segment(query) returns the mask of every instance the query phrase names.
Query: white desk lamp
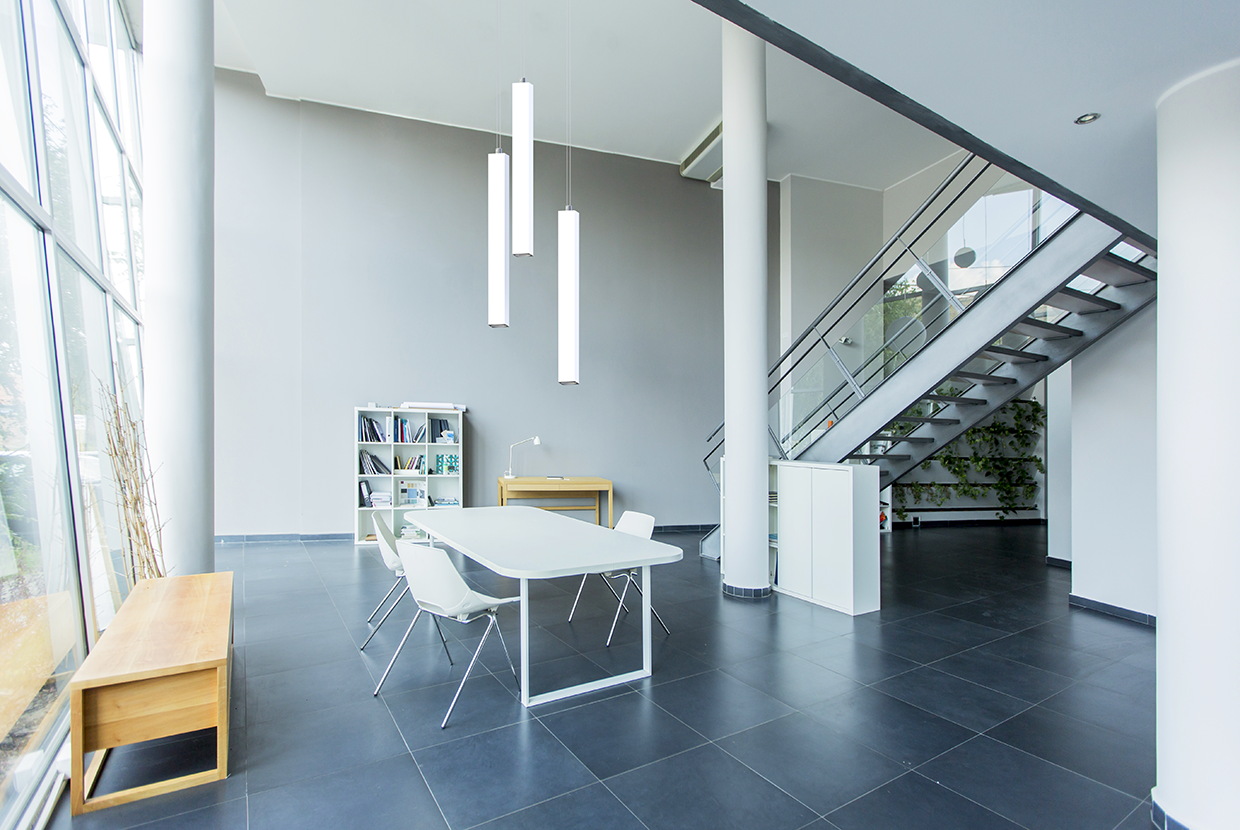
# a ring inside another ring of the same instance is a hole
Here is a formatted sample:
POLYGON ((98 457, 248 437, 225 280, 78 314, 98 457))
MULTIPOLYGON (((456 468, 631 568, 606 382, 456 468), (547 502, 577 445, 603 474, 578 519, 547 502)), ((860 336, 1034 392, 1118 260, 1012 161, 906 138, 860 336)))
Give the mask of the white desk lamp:
POLYGON ((517 446, 532 441, 536 445, 542 444, 538 435, 515 443, 510 446, 510 461, 508 470, 504 475, 504 479, 513 479, 516 477, 512 472, 512 465, 513 449, 517 446))

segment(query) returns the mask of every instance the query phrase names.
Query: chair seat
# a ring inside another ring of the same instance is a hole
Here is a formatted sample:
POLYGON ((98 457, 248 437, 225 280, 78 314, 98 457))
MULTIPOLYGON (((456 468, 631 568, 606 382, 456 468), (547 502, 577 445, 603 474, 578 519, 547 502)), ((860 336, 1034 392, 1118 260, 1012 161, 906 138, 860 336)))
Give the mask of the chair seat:
POLYGON ((459 603, 451 608, 444 608, 425 601, 418 601, 418 605, 430 613, 464 622, 474 615, 483 612, 495 610, 502 605, 520 602, 520 597, 498 598, 470 591, 468 595, 459 603))

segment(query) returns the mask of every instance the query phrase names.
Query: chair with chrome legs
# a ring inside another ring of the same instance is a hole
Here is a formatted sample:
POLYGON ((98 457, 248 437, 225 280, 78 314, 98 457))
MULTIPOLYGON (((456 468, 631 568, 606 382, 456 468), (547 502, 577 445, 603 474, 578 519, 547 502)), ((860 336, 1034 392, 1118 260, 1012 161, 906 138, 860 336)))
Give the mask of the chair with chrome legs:
MULTIPOLYGON (((418 605, 418 610, 404 637, 408 637, 422 612, 468 625, 485 617, 487 625, 481 640, 471 659, 441 724, 441 728, 446 726, 461 692, 493 628, 498 635, 519 689, 520 681, 500 630, 497 615, 498 608, 502 605, 520 602, 520 597, 496 598, 476 592, 469 588, 444 550, 428 545, 416 545, 403 541, 397 543, 397 550, 404 568, 405 578, 410 591, 418 605)), ((378 694, 396 659, 394 654, 374 694, 378 694)))
MULTIPOLYGON (((627 610, 624 602, 629 586, 634 587, 640 596, 641 589, 636 577, 637 569, 620 572, 606 572, 598 574, 619 604, 605 645, 610 646, 621 612, 627 610), (625 579, 625 585, 622 593, 618 594, 609 582, 613 579, 625 579)), ((615 525, 614 530, 647 539, 651 539, 655 520, 653 516, 633 511, 625 511, 615 525)), ((584 574, 568 619, 571 622, 589 574, 584 574)), ((666 633, 670 635, 670 631, 652 605, 652 613, 666 633)))
MULTIPOLYGON (((397 552, 397 540, 381 514, 377 512, 371 515, 376 532, 376 537, 384 563, 396 576, 396 581, 380 603, 367 619, 369 623, 401 584, 405 582, 403 565, 397 552)), ((358 649, 363 650, 396 607, 409 591, 407 583, 404 588, 358 649)), ((446 640, 436 620, 435 624, 445 651, 448 651, 446 640)), ((451 664, 452 660, 450 653, 447 654, 451 664)))

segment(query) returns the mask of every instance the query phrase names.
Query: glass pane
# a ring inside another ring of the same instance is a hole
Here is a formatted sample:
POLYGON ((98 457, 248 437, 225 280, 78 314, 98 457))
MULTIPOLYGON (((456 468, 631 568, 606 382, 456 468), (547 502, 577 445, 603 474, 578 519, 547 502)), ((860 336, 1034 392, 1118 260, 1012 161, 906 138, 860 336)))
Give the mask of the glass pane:
POLYGON ((132 170, 128 170, 126 177, 126 184, 129 200, 129 225, 131 237, 131 249, 137 308, 141 309, 144 298, 143 290, 144 265, 142 227, 142 195, 133 177, 132 170))
POLYGON ((110 460, 107 455, 104 416, 105 390, 113 390, 111 346, 108 332, 105 293, 62 252, 58 252, 57 260, 67 364, 70 377, 70 402, 74 424, 89 573, 83 581, 93 599, 95 631, 100 633, 111 620, 127 593, 119 524, 118 504, 110 460))
POLYGON ((138 339, 138 328, 134 320, 118 306, 114 306, 114 321, 116 333, 118 387, 131 414, 136 421, 141 421, 143 412, 143 394, 140 353, 138 339))
POLYGON ((95 133, 103 218, 103 235, 106 254, 106 271, 109 279, 122 296, 130 303, 134 301, 132 277, 129 254, 129 237, 124 199, 124 184, 120 152, 108 127, 98 112, 96 101, 95 133))
POLYGON ((137 105, 135 77, 135 55, 120 6, 114 2, 113 6, 115 61, 115 68, 119 109, 118 120, 122 144, 129 155, 140 167, 141 155, 138 109, 137 105))
POLYGON ((0 202, 0 633, 0 825, 7 826, 12 812, 24 795, 17 787, 32 787, 52 748, 44 745, 53 724, 64 712, 69 681, 84 652, 72 539, 68 519, 68 484, 64 468, 62 427, 56 406, 57 389, 50 347, 42 239, 28 221, 6 202, 0 202))
POLYGON ((41 79, 49 181, 52 199, 53 222, 57 229, 74 240, 82 251, 99 264, 99 253, 96 210, 87 121, 83 68, 57 12, 51 7, 51 0, 37 0, 35 7, 38 60, 41 79))
POLYGON ((4 73, 0 80, 0 142, 0 163, 29 191, 33 192, 33 136, 29 105, 22 22, 17 0, 0 0, 0 73, 4 73))
POLYGON ((116 113, 115 88, 113 74, 113 55, 110 39, 110 0, 87 0, 87 24, 88 55, 94 79, 110 112, 116 113))

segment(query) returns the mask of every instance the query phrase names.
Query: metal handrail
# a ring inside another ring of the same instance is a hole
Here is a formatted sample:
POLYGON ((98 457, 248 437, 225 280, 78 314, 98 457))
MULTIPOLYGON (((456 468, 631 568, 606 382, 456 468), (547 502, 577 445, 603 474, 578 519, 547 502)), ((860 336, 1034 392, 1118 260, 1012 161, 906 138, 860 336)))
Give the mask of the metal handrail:
MULTIPOLYGON (((773 364, 768 372, 768 379, 779 369, 780 365, 792 355, 811 333, 816 333, 817 327, 862 280, 865 276, 890 250, 913 225, 960 175, 977 156, 969 152, 910 216, 849 283, 808 326, 773 364)), ((708 443, 724 428, 724 420, 705 438, 708 443)), ((973 184, 991 165, 987 163, 969 185, 973 184)), ((808 355, 808 351, 787 370, 793 370, 808 355)), ((788 374, 784 374, 767 393, 771 393, 788 374)), ((951 206, 958 199, 959 195, 946 206, 951 206)), ((935 219, 941 218, 947 207, 935 219)), ((856 306, 857 298, 849 309, 856 306)))

